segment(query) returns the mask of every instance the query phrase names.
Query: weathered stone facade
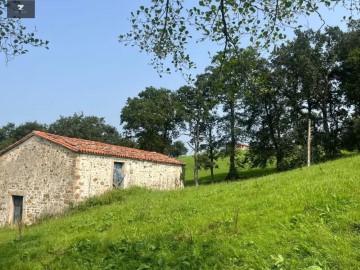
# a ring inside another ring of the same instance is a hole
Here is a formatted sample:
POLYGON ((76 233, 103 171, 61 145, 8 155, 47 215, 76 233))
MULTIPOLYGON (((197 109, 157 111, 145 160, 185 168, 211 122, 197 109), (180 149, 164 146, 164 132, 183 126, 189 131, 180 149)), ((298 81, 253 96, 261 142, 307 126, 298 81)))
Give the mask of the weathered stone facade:
POLYGON ((23 221, 28 224, 43 213, 56 213, 72 202, 73 202, 74 187, 76 182, 75 176, 77 173, 76 162, 79 158, 79 155, 38 137, 33 137, 1 156, 0 157, 0 225, 12 222, 13 205, 12 200, 12 196, 24 196, 23 215, 23 221))
POLYGON ((119 162, 124 164, 123 172, 124 178, 122 187, 127 188, 133 186, 138 186, 166 190, 184 187, 180 178, 182 171, 182 166, 176 166, 169 164, 163 164, 146 161, 128 159, 95 155, 89 155, 83 154, 80 156, 79 167, 79 179, 78 184, 75 188, 75 198, 80 199, 91 196, 96 194, 100 194, 112 188, 113 180, 114 163, 119 162))
POLYGON ((13 196, 23 196, 22 222, 29 224, 41 215, 57 213, 72 203, 80 201, 90 196, 101 194, 108 190, 113 188, 113 180, 114 162, 123 163, 123 174, 124 178, 122 187, 140 186, 165 190, 184 187, 181 179, 182 165, 168 164, 132 159, 81 153, 77 153, 40 137, 33 136, 6 152, 0 155, 0 226, 12 223, 14 214, 13 196))

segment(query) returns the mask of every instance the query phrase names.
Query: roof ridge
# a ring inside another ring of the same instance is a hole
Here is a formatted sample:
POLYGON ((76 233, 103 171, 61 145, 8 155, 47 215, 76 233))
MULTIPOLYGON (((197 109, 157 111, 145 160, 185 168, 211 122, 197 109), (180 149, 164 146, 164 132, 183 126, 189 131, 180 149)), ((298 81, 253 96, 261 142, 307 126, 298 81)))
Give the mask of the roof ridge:
POLYGON ((44 139, 46 139, 53 142, 57 144, 59 144, 68 148, 73 151, 78 152, 78 150, 75 144, 72 144, 68 142, 62 142, 58 141, 58 138, 55 137, 66 138, 69 138, 67 137, 55 134, 53 134, 41 131, 33 131, 35 135, 36 135, 44 139), (52 136, 56 136, 54 137, 56 138, 52 138, 52 136))
POLYGON ((65 136, 54 134, 49 133, 41 131, 33 131, 34 135, 41 137, 75 152, 81 153, 102 155, 105 156, 113 156, 125 158, 129 158, 160 163, 172 164, 181 165, 185 165, 185 163, 161 153, 154 152, 133 148, 101 142, 86 139, 78 138, 73 138, 65 136))
POLYGON ((30 133, 26 135, 26 136, 19 140, 13 143, 1 150, 0 151, 0 156, 6 152, 20 144, 35 135, 34 131, 30 133))

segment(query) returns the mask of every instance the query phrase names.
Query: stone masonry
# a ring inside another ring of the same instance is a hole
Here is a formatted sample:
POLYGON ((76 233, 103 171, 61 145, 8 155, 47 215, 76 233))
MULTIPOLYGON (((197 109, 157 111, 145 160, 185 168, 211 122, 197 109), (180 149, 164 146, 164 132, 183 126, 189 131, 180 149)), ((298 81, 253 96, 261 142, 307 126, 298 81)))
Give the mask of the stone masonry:
POLYGON ((62 146, 37 136, 33 136, 0 155, 0 226, 12 223, 14 213, 13 196, 23 196, 23 207, 22 222, 30 224, 42 215, 58 213, 71 204, 81 201, 90 196, 101 194, 108 190, 113 188, 113 180, 114 162, 123 162, 123 188, 138 186, 164 190, 184 187, 181 178, 183 166, 176 164, 169 164, 143 160, 74 152, 62 146))
POLYGON ((33 137, 1 156, 0 157, 0 226, 7 223, 11 223, 13 210, 12 199, 13 195, 24 197, 23 216, 23 221, 28 224, 43 213, 56 213, 74 201, 74 190, 76 182, 75 177, 77 173, 76 162, 79 158, 79 155, 45 140, 37 137, 33 137))

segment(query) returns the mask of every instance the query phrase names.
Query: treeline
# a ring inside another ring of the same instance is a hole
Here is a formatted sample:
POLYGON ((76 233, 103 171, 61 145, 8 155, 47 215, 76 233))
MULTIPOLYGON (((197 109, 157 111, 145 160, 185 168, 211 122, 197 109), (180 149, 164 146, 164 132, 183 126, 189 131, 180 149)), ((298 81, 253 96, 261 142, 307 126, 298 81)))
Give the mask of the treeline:
POLYGON ((275 163, 278 170, 284 170, 305 165, 307 161, 307 144, 308 124, 311 119, 311 150, 312 162, 319 162, 338 157, 343 149, 360 150, 360 21, 351 21, 346 32, 337 27, 329 27, 322 31, 297 31, 293 40, 275 49, 267 59, 260 57, 257 51, 250 47, 224 58, 223 51, 214 57, 212 63, 203 74, 198 75, 193 86, 184 86, 174 92, 164 89, 147 88, 135 98, 129 98, 121 113, 121 121, 128 137, 136 139, 140 148, 162 152, 181 134, 185 133, 191 138, 190 143, 195 159, 195 183, 197 180, 196 169, 204 165, 212 171, 218 156, 225 153, 231 158, 227 179, 239 179, 237 168, 247 162, 254 166, 266 167, 269 163, 275 163), (249 140, 250 149, 245 159, 237 160, 236 143, 249 140))
MULTIPOLYGON (((90 116, 85 116, 83 113, 75 114, 71 116, 60 116, 60 118, 53 123, 48 125, 36 122, 26 122, 17 126, 13 123, 8 123, 0 128, 0 150, 5 148, 10 145, 19 140, 33 131, 37 130, 59 135, 96 141, 111 144, 135 148, 139 148, 136 142, 124 136, 113 126, 106 124, 104 117, 90 116)), ((175 141, 166 150, 166 154, 176 157, 187 153, 187 150, 183 143, 179 141, 175 141)))
POLYGON ((311 150, 312 162, 316 163, 335 158, 341 154, 341 150, 360 150, 360 21, 350 21, 346 33, 337 27, 329 27, 322 31, 297 31, 295 39, 273 50, 268 58, 260 57, 258 51, 251 47, 231 53, 219 52, 204 73, 198 75, 193 84, 184 86, 175 91, 161 88, 148 87, 135 98, 129 98, 121 112, 120 119, 125 133, 121 134, 115 128, 106 124, 103 118, 92 116, 76 115, 62 118, 47 126, 34 122, 26 123, 17 127, 11 123, 0 128, 0 149, 19 139, 35 129, 62 135, 87 139, 128 146, 175 156, 187 153, 183 143, 175 140, 185 133, 190 139, 188 144, 194 154, 195 168, 195 180, 197 184, 197 170, 201 167, 210 169, 212 175, 218 157, 226 155, 231 159, 227 179, 240 179, 237 169, 247 163, 254 167, 265 167, 271 163, 276 164, 277 170, 284 170, 305 165, 307 157, 307 144, 308 124, 311 119, 311 150), (246 141, 250 143, 250 148, 246 156, 239 161, 236 149, 237 143, 246 141))
POLYGON ((104 118, 93 116, 86 116, 82 113, 76 114, 76 113, 72 116, 60 116, 60 118, 50 125, 42 124, 35 121, 33 122, 27 122, 17 126, 13 123, 9 123, 0 128, 0 150, 15 142, 35 130, 43 131, 59 135, 71 137, 98 141, 118 145, 123 145, 134 146, 134 143, 130 140, 125 138, 118 132, 116 128, 110 125, 106 124, 104 118))

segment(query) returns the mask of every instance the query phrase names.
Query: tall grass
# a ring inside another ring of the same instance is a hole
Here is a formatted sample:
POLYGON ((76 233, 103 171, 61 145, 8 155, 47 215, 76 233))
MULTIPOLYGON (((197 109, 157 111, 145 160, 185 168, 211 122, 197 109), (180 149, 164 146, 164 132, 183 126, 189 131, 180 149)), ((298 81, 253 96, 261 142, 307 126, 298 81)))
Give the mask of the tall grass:
POLYGON ((356 270, 360 269, 360 156, 355 156, 289 172, 270 175, 254 180, 186 188, 168 192, 155 191, 138 188, 114 191, 102 197, 92 199, 62 217, 47 219, 36 225, 24 228, 22 241, 18 239, 17 230, 8 228, 0 229, 0 269, 265 269, 305 269, 310 270, 327 269, 356 270))

